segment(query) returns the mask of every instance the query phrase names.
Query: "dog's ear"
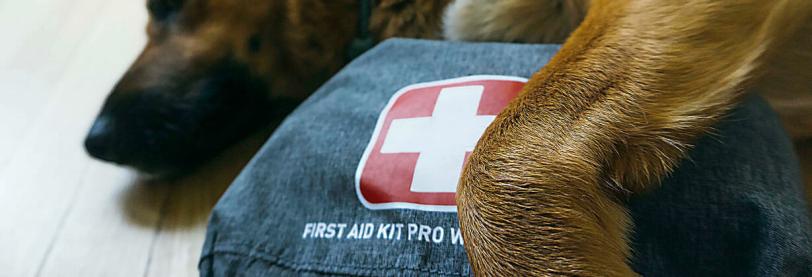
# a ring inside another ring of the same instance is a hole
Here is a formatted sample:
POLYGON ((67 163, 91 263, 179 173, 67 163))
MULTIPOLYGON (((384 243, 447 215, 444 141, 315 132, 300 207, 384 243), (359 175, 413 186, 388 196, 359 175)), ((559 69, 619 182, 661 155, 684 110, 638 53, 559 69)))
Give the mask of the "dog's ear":
POLYGON ((147 0, 147 6, 148 10, 152 18, 155 20, 161 21, 166 19, 177 13, 181 8, 183 4, 184 0, 147 0))

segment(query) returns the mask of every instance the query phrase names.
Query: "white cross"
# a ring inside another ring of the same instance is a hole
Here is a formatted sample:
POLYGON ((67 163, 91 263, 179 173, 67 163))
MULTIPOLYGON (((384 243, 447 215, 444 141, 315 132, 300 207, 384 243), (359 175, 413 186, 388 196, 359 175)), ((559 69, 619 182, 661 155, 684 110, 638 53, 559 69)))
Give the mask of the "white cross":
POLYGON ((441 89, 431 117, 424 117, 393 120, 390 126, 380 153, 419 153, 410 190, 414 192, 455 192, 464 162, 466 152, 472 151, 485 130, 495 117, 491 115, 477 115, 480 100, 484 90, 484 86, 463 86, 441 89))

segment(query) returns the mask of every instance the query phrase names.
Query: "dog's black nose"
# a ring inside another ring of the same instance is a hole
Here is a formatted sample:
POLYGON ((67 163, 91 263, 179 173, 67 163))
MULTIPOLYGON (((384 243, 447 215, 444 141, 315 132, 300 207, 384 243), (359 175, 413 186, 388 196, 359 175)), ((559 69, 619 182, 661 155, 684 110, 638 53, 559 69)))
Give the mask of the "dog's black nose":
POLYGON ((105 116, 99 116, 92 126, 85 140, 84 144, 87 151, 92 157, 111 162, 121 162, 120 159, 113 149, 113 127, 109 118, 105 116))

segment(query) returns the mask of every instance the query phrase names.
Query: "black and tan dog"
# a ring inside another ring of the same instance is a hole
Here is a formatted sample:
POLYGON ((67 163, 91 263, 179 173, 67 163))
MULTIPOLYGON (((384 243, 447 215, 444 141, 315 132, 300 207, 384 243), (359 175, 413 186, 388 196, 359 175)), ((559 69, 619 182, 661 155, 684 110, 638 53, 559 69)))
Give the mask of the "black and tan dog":
MULTIPOLYGON (((759 87, 777 108, 796 137, 811 135, 810 107, 812 103, 812 57, 807 49, 812 43, 812 1, 799 0, 683 1, 647 0, 542 1, 538 0, 457 0, 445 14, 445 36, 452 39, 527 42, 566 42, 554 59, 532 78, 521 94, 492 123, 470 157, 458 189, 459 215, 471 264, 477 274, 525 276, 530 274, 616 276, 635 275, 627 264, 630 251, 626 238, 630 223, 626 208, 619 200, 654 186, 680 162, 686 150, 737 102, 745 88, 759 87)), ((166 174, 182 171, 226 146, 306 96, 345 62, 346 47, 356 34, 359 2, 352 0, 230 1, 222 0, 150 0, 150 41, 144 52, 113 91, 85 143, 95 157, 132 166, 146 172, 166 174)), ((449 1, 419 0, 378 0, 369 28, 376 39, 398 36, 434 38, 442 34, 442 15, 449 1)))
MULTIPOLYGON (((359 8, 356 0, 307 0, 287 1, 265 0, 236 1, 218 0, 148 0, 150 19, 147 29, 149 41, 142 53, 114 88, 89 133, 84 146, 96 158, 130 166, 142 172, 159 176, 170 176, 184 173, 275 118, 283 116, 333 74, 346 62, 347 47, 356 34, 359 8)), ((380 2, 373 18, 374 34, 379 39, 393 36, 438 37, 442 11, 447 1, 422 0, 416 1, 386 1, 380 2)))

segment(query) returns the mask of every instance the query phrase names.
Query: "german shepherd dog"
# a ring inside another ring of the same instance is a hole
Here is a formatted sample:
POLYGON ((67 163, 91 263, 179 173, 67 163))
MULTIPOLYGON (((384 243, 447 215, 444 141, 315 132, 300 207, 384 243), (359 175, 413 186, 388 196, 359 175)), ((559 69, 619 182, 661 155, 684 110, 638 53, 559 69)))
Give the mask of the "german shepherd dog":
MULTIPOLYGON (((671 1, 665 0, 456 0, 376 0, 368 28, 378 41, 393 36, 538 43, 565 42, 559 53, 530 80, 522 92, 491 124, 470 156, 458 186, 457 201, 466 250, 477 275, 560 275, 635 276, 627 262, 630 252, 627 236, 631 222, 622 199, 652 188, 678 164, 695 139, 704 134, 739 101, 745 89, 761 91, 778 110, 795 138, 812 135, 812 53, 812 0, 671 1)), ((85 143, 90 155, 160 175, 171 175, 194 166, 274 117, 283 115, 347 62, 344 53, 359 28, 358 0, 184 0, 150 0, 149 44, 108 98, 85 143)))

